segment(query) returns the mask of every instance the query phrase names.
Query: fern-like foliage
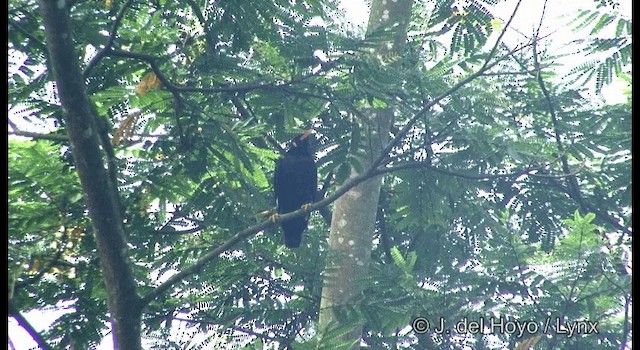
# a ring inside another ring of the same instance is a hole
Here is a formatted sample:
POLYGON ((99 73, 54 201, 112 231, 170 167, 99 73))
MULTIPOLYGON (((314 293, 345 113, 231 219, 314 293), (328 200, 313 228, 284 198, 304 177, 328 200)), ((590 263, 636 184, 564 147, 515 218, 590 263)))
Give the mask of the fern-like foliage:
POLYGON ((578 42, 584 46, 581 50, 586 56, 594 58, 573 68, 569 73, 573 83, 585 84, 591 82, 595 82, 596 91, 601 91, 604 86, 611 84, 614 76, 620 76, 627 72, 627 68, 631 61, 632 54, 631 35, 631 20, 624 17, 617 11, 612 12, 602 9, 598 10, 581 10, 575 18, 569 23, 575 31, 581 31, 590 30, 590 38, 578 42))
MULTIPOLYGON (((361 172, 371 113, 383 107, 395 111, 388 137, 393 137, 411 120, 412 128, 393 149, 379 170, 385 170, 372 241, 370 274, 354 279, 364 293, 337 310, 336 323, 321 332, 317 324, 325 275, 337 258, 326 248, 330 225, 313 212, 300 249, 285 249, 277 225, 239 242, 176 284, 145 308, 141 320, 144 347, 160 349, 333 349, 354 347, 342 337, 362 327, 360 344, 377 349, 515 348, 521 340, 513 334, 421 334, 412 329, 413 320, 422 316, 435 325, 491 317, 524 322, 600 320, 600 333, 568 338, 551 334, 538 340, 537 348, 620 348, 630 337, 630 235, 624 230, 631 226, 631 105, 594 105, 568 84, 555 84, 555 60, 563 59, 539 47, 540 70, 531 75, 533 55, 528 46, 514 53, 499 45, 495 54, 503 60, 426 111, 424 107, 478 70, 488 55, 487 38, 494 33, 492 7, 497 1, 443 1, 415 2, 407 50, 402 55, 379 57, 369 51, 389 38, 385 31, 365 38, 341 32, 334 18, 335 1, 242 1, 174 2, 76 1, 70 9, 76 51, 85 73, 86 89, 101 124, 100 135, 112 143, 113 153, 103 155, 113 165, 137 292, 143 296, 241 231, 264 220, 260 213, 273 207, 272 180, 275 161, 288 141, 304 129, 312 128, 321 183, 327 180, 329 195, 355 172, 361 172), (109 51, 90 66, 91 58, 108 43, 115 17, 120 20, 109 51), (143 93, 135 88, 152 76, 166 78, 143 93), (569 175, 575 176, 580 196, 569 191, 569 175), (545 97, 537 74, 548 83, 545 97)), ((29 141, 10 139, 8 157, 8 264, 10 302, 21 311, 68 311, 41 334, 52 348, 92 348, 109 331, 107 299, 91 223, 75 171, 74 150, 65 139, 65 120, 49 70, 39 9, 35 0, 9 1, 9 121, 17 127, 47 127, 55 133, 29 141)), ((609 12, 579 12, 572 26, 592 32, 590 40, 576 40, 593 61, 575 68, 571 76, 581 82, 594 80, 599 89, 625 70, 631 58, 630 21, 609 12)))

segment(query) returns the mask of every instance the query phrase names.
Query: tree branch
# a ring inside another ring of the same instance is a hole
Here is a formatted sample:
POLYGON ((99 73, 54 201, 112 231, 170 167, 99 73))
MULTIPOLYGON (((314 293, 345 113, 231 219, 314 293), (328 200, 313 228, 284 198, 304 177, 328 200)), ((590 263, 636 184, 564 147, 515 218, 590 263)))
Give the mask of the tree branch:
MULTIPOLYGON (((541 90, 547 105, 548 111, 551 117, 552 125, 554 131, 554 135, 564 174, 568 175, 572 173, 566 155, 566 151, 562 142, 562 136, 556 111, 550 94, 546 87, 544 80, 541 73, 541 66, 538 57, 536 44, 534 41, 533 52, 533 56, 535 71, 537 71, 536 77, 541 90)), ((575 176, 569 176, 567 179, 567 184, 569 189, 572 193, 572 197, 576 198, 576 199, 584 211, 586 209, 582 202, 582 198, 580 189, 577 180, 575 176)))
POLYGON ((380 205, 378 207, 376 220, 378 224, 378 230, 380 237, 381 246, 384 253, 385 259, 386 264, 393 264, 393 259, 391 253, 391 243, 389 239, 389 234, 387 231, 385 210, 386 206, 387 196, 386 192, 381 191, 380 205))
POLYGON ((20 312, 12 301, 10 301, 8 306, 9 310, 9 315, 13 317, 19 324, 27 332, 38 345, 41 349, 45 350, 49 350, 50 348, 39 333, 33 327, 20 312))
POLYGON ((34 139, 39 139, 53 141, 64 141, 68 143, 69 139, 68 135, 56 134, 51 133, 47 134, 43 134, 39 133, 23 131, 19 130, 8 131, 8 135, 13 135, 33 138, 34 139))
MULTIPOLYGON (((632 235, 632 230, 628 227, 626 227, 621 224, 613 217, 607 213, 600 210, 595 207, 582 198, 579 199, 583 202, 579 203, 581 207, 584 206, 584 210, 595 214, 601 220, 608 223, 617 229, 628 235, 632 235)), ((566 193, 569 197, 577 201, 579 200, 572 196, 572 191, 568 188, 556 181, 549 181, 554 187, 559 188, 562 192, 566 193)))
POLYGON ((106 54, 112 56, 128 58, 140 60, 149 64, 154 73, 159 79, 165 88, 175 93, 184 92, 210 93, 233 92, 248 92, 259 89, 265 89, 280 88, 292 85, 306 80, 312 77, 317 76, 321 73, 333 67, 333 64, 323 65, 323 68, 312 73, 288 80, 265 82, 257 82, 229 85, 224 85, 217 87, 212 87, 208 88, 204 87, 180 86, 169 81, 159 68, 157 61, 161 58, 151 55, 115 49, 110 49, 106 54))
POLYGON ((199 272, 205 264, 211 261, 240 241, 273 225, 284 220, 304 215, 310 211, 318 210, 332 203, 355 186, 376 176, 398 170, 418 167, 425 167, 431 170, 451 175, 477 180, 484 180, 515 177, 529 173, 539 168, 530 168, 517 173, 492 175, 473 175, 461 174, 445 170, 427 166, 427 163, 410 162, 405 165, 373 169, 371 167, 359 175, 349 179, 333 193, 323 199, 312 204, 308 210, 300 209, 290 213, 279 215, 278 219, 274 222, 266 220, 259 224, 248 228, 238 233, 217 247, 212 249, 191 266, 177 273, 164 282, 159 285, 152 291, 142 298, 142 303, 146 305, 170 288, 172 286, 188 276, 199 272))
MULTIPOLYGON (((280 221, 304 215, 310 211, 315 211, 328 205, 336 200, 355 186, 373 177, 386 172, 376 169, 388 156, 389 152, 401 141, 416 121, 433 106, 446 97, 452 94, 481 75, 482 73, 496 65, 504 59, 529 44, 512 50, 492 63, 488 63, 493 56, 487 57, 487 61, 477 72, 472 74, 429 102, 415 115, 409 121, 396 135, 369 168, 357 176, 347 179, 342 186, 325 198, 312 204, 307 210, 301 209, 282 215, 274 222, 267 220, 239 232, 220 245, 212 249, 192 265, 180 271, 159 285, 141 299, 142 304, 146 305, 166 291, 172 286, 187 277, 198 272, 208 263, 240 241, 269 227, 280 221)), ((259 85, 236 87, 227 87, 210 89, 194 88, 179 88, 179 91, 218 92, 237 92, 260 87, 275 86, 271 85, 259 85)), ((123 51, 112 51, 112 53, 126 57, 136 58, 144 60, 155 65, 155 57, 143 54, 136 54, 123 51)))
POLYGON ((629 309, 631 305, 631 298, 627 295, 625 294, 624 316, 623 323, 623 336, 620 349, 626 349, 627 344, 630 331, 629 318, 629 309))
POLYGON ((631 230, 627 227, 623 226, 607 213, 596 208, 586 201, 583 196, 576 175, 577 172, 571 170, 566 154, 566 150, 562 141, 562 133, 560 127, 558 118, 551 94, 547 88, 541 73, 541 65, 539 61, 536 45, 534 40, 533 53, 534 66, 537 73, 536 78, 547 104, 548 111, 550 115, 554 132, 555 143, 559 153, 563 175, 566 179, 567 188, 555 183, 555 185, 563 189, 571 198, 575 200, 583 211, 587 212, 591 212, 595 214, 602 220, 609 223, 626 234, 632 234, 631 230))
POLYGON ((276 221, 266 220, 256 225, 239 232, 220 245, 212 249, 198 260, 197 262, 172 276, 167 280, 159 285, 153 290, 141 299, 143 305, 146 305, 184 278, 200 271, 205 264, 211 261, 240 241, 245 239, 252 235, 264 230, 269 227, 284 220, 305 215, 310 211, 314 211, 328 205, 336 200, 352 188, 374 176, 372 169, 368 170, 357 176, 349 179, 339 188, 334 192, 325 198, 312 204, 307 210, 301 208, 290 213, 280 215, 276 221))
POLYGON ((126 11, 129 7, 132 4, 133 0, 127 0, 122 6, 115 19, 112 25, 107 43, 102 49, 97 52, 95 56, 91 59, 83 71, 83 75, 86 79, 88 77, 91 71, 99 62, 108 53, 112 46, 114 41, 117 34, 117 31, 126 11))
POLYGON ((541 170, 540 167, 527 168, 523 170, 514 173, 500 174, 465 174, 435 167, 426 162, 415 162, 403 162, 396 165, 376 168, 376 169, 373 173, 376 175, 380 175, 401 170, 416 168, 424 169, 451 176, 463 178, 471 180, 492 180, 508 178, 516 178, 523 175, 529 175, 531 172, 541 170))
POLYGON ((481 68, 477 71, 466 78, 453 85, 450 89, 435 97, 430 102, 426 103, 424 107, 412 117, 409 120, 403 128, 401 128, 381 153, 378 159, 373 162, 371 166, 376 167, 388 160, 388 155, 399 143, 411 129, 415 122, 427 112, 435 105, 461 88, 474 80, 512 54, 528 46, 533 45, 530 42, 529 44, 514 48, 506 54, 496 60, 492 63, 488 63, 493 57, 489 56, 481 68))

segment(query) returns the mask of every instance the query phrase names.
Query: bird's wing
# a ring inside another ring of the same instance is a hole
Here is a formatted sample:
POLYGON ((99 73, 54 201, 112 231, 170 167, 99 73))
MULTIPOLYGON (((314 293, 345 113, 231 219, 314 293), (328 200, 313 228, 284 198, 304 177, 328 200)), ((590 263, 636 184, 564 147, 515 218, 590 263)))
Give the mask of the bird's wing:
POLYGON ((317 189, 317 166, 312 158, 310 159, 305 159, 304 163, 300 164, 300 168, 303 169, 304 173, 303 180, 304 178, 304 188, 303 193, 305 193, 304 198, 305 203, 311 203, 316 201, 317 189))
POLYGON ((313 180, 311 185, 311 189, 312 193, 311 201, 314 202, 319 198, 317 198, 318 184, 317 166, 314 160, 313 162, 312 173, 313 180))
POLYGON ((281 165, 282 159, 277 159, 273 179, 274 194, 274 198, 276 206, 278 206, 278 194, 280 191, 280 187, 281 185, 279 179, 281 171, 281 165))

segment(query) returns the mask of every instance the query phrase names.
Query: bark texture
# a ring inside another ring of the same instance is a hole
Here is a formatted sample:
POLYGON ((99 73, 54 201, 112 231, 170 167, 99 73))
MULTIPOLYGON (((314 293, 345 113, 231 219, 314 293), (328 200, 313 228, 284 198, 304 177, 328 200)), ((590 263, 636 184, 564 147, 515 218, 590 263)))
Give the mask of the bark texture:
POLYGON ((98 133, 96 118, 85 90, 85 85, 73 41, 70 19, 66 1, 39 0, 44 22, 47 45, 51 67, 65 118, 68 136, 71 144, 77 172, 83 189, 97 244, 103 277, 108 294, 107 298, 112 320, 112 331, 115 347, 119 349, 141 349, 140 325, 142 305, 136 291, 136 285, 128 259, 126 239, 120 211, 116 185, 110 181, 98 133))
MULTIPOLYGON (((328 327, 339 322, 336 316, 342 306, 356 304, 362 292, 362 279, 368 275, 377 208, 383 177, 378 176, 366 181, 353 188, 335 202, 330 231, 329 245, 332 256, 331 262, 328 266, 322 292, 319 321, 320 331, 326 331, 328 327)), ((373 54, 384 57, 389 54, 402 54, 407 39, 407 27, 410 19, 413 0, 373 0, 367 30, 368 36, 380 30, 391 30, 392 34, 390 40, 380 44, 373 54)), ((365 155, 359 159, 363 169, 367 169, 378 156, 389 141, 389 133, 394 113, 392 108, 372 109, 367 114, 367 119, 360 122, 366 136, 362 147, 365 151, 365 155)), ((355 329, 344 337, 344 341, 353 341, 356 348, 359 348, 359 341, 362 335, 362 325, 356 325, 355 329)), ((352 177, 359 175, 353 172, 352 177)))

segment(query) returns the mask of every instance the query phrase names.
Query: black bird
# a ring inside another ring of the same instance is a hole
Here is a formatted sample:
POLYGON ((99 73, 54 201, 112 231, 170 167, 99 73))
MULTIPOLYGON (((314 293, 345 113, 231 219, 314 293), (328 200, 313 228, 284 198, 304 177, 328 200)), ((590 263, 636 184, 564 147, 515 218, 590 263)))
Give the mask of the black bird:
MULTIPOLYGON (((315 201, 317 189, 317 170, 313 153, 310 148, 309 140, 312 130, 308 130, 291 140, 289 149, 284 156, 277 161, 274 176, 274 189, 278 215, 288 213, 309 205, 315 201)), ((300 246, 303 232, 308 226, 309 213, 307 215, 286 220, 281 223, 284 234, 285 245, 289 248, 296 248, 300 246)))

